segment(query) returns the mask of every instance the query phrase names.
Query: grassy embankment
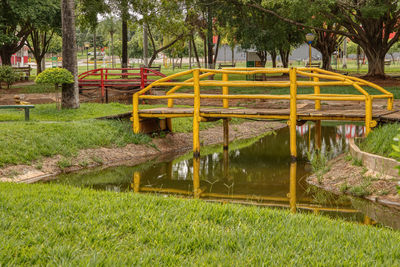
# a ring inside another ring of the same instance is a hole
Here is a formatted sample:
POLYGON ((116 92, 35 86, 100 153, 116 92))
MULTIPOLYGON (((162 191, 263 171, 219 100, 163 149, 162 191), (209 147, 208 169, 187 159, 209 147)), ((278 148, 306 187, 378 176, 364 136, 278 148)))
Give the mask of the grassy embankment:
MULTIPOLYGON (((115 103, 107 104, 83 103, 79 109, 73 110, 57 110, 54 104, 35 105, 35 108, 31 110, 31 122, 25 122, 23 112, 19 110, 0 110, 0 121, 7 121, 0 124, 0 134, 2 137, 0 140, 0 166, 11 164, 30 163, 43 157, 49 157, 59 154, 65 157, 71 157, 77 154, 80 149, 103 147, 123 146, 130 143, 139 144, 148 144, 152 142, 149 136, 141 134, 133 134, 130 121, 112 121, 94 120, 93 118, 109 115, 123 113, 131 111, 131 105, 126 105, 115 103)), ((179 132, 190 132, 192 127, 192 122, 191 118, 174 119, 174 131, 179 132)), ((200 123, 202 130, 216 125, 222 122, 214 122, 212 123, 200 123)))
POLYGON ((331 220, 322 216, 300 214, 294 215, 286 211, 234 205, 213 204, 195 200, 187 200, 149 195, 137 195, 130 193, 119 193, 90 190, 58 185, 41 184, 33 185, 9 184, 0 184, 0 217, 0 263, 7 265, 161 265, 169 266, 175 265, 219 265, 224 266, 275 265, 373 265, 392 266, 400 264, 400 233, 391 230, 359 225, 338 220, 331 220))
POLYGON ((400 124, 396 123, 394 124, 387 124, 383 126, 378 127, 372 130, 368 137, 362 140, 359 145, 360 149, 367 152, 387 157, 390 157, 393 150, 392 145, 397 144, 393 139, 399 132, 400 124))

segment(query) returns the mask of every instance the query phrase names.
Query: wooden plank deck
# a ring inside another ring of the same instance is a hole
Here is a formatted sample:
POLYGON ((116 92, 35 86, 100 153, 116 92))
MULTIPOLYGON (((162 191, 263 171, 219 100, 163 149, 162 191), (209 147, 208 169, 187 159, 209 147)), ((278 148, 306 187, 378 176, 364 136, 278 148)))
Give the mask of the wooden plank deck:
MULTIPOLYGON (((201 108, 200 113, 202 117, 224 118, 229 117, 234 117, 236 116, 241 117, 245 116, 250 118, 255 117, 267 117, 288 118, 290 113, 290 109, 266 109, 244 108, 231 108, 227 109, 219 108, 201 108)), ((298 108, 297 113, 299 120, 316 119, 320 118, 326 120, 356 120, 363 121, 365 118, 365 108, 359 109, 352 108, 346 109, 332 109, 318 110, 307 108, 298 108)), ((151 109, 147 109, 139 110, 139 117, 160 117, 169 116, 180 117, 178 116, 186 117, 193 114, 193 108, 155 108, 151 109)), ((389 122, 400 121, 400 110, 393 110, 389 111, 385 109, 375 109, 373 111, 373 120, 380 121, 385 121, 389 122)))

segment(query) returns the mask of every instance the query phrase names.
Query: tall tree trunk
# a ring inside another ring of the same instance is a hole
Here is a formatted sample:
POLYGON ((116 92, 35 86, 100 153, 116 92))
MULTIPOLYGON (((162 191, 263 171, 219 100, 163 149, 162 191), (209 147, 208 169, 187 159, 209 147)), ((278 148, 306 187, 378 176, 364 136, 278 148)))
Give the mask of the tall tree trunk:
POLYGON ((233 45, 232 44, 231 50, 232 60, 231 58, 232 64, 233 66, 235 63, 234 59, 235 55, 234 54, 235 50, 235 46, 233 45))
POLYGON ((207 68, 207 39, 205 36, 205 39, 203 41, 204 57, 204 68, 207 68))
POLYGON ((384 69, 385 54, 383 54, 381 50, 379 52, 373 49, 365 49, 364 51, 368 59, 368 71, 367 76, 372 76, 378 78, 385 79, 386 77, 384 69))
POLYGON ((143 58, 144 64, 147 68, 148 64, 148 27, 146 23, 144 23, 143 26, 143 58))
POLYGON ((214 68, 216 67, 218 54, 219 53, 220 39, 220 35, 218 35, 218 37, 216 38, 218 38, 216 46, 216 49, 213 62, 214 66, 214 68))
POLYGON ((188 43, 189 47, 189 69, 193 68, 192 67, 192 46, 191 37, 189 40, 189 45, 188 43))
POLYGON ((112 68, 116 67, 115 66, 114 55, 114 40, 113 36, 114 38, 114 33, 110 33, 111 41, 111 56, 112 68))
POLYGON ((67 69, 73 74, 74 78, 74 83, 70 84, 62 84, 62 108, 79 108, 79 94, 77 76, 77 57, 76 53, 75 18, 75 0, 61 0, 62 26, 62 46, 63 68, 67 69))
POLYGON ((258 51, 256 52, 260 59, 262 67, 265 67, 267 60, 267 51, 258 51))
POLYGON ((123 17, 122 24, 122 68, 127 68, 128 66, 128 29, 127 20, 124 18, 123 17))
POLYGON ((278 67, 277 66, 276 62, 277 56, 277 52, 274 50, 270 51, 269 52, 271 56, 272 66, 274 68, 278 67))
POLYGON ((326 50, 322 50, 321 52, 320 50, 322 57, 322 68, 326 70, 331 70, 331 56, 333 55, 326 50))
POLYGON ((197 50, 196 44, 195 43, 193 35, 191 38, 192 43, 195 56, 198 66, 198 68, 201 68, 201 65, 197 50))
POLYGON ((12 52, 6 50, 6 49, 0 51, 1 52, 0 57, 1 55, 1 59, 2 65, 11 65, 11 58, 13 53, 10 53, 12 52))
POLYGON ((215 67, 213 59, 213 20, 212 7, 210 3, 207 7, 207 36, 208 56, 208 68, 210 69, 214 69, 215 67))
POLYGON ((288 68, 289 64, 289 58, 290 50, 286 50, 280 49, 279 51, 281 58, 282 64, 284 68, 288 68))
POLYGON ((93 32, 93 39, 94 55, 94 69, 97 69, 97 52, 96 45, 97 47, 96 40, 96 27, 93 32))

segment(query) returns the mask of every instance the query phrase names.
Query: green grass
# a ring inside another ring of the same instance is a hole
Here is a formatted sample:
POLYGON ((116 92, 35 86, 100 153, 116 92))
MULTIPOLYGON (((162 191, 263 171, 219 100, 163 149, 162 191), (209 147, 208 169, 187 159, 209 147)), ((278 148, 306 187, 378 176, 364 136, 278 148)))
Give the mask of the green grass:
POLYGON ((393 151, 392 145, 396 143, 393 139, 398 133, 398 129, 400 128, 400 124, 396 123, 394 124, 387 124, 380 127, 374 128, 368 136, 368 137, 361 141, 359 145, 360 149, 367 152, 380 155, 388 158, 393 151))
MULTIPOLYGON (((27 85, 23 84, 17 84, 19 85, 14 85, 10 88, 21 88, 23 89, 19 92, 23 94, 38 93, 53 93, 57 90, 55 90, 55 86, 51 84, 31 84, 27 85)), ((61 87, 60 90, 58 90, 60 93, 61 87)))
MULTIPOLYGON (((79 109, 65 110, 57 110, 54 104, 47 104, 35 105, 35 107, 31 112, 31 122, 24 122, 23 111, 10 109, 4 110, 0 110, 0 121, 8 121, 0 124, 0 165, 28 163, 46 157, 50 157, 59 154, 65 157, 70 157, 76 154, 81 149, 101 147, 124 146, 130 143, 139 144, 150 143, 151 139, 148 135, 139 135, 133 134, 131 121, 118 121, 94 120, 92 118, 128 112, 131 111, 131 105, 125 105, 117 103, 106 104, 88 103, 83 103, 79 109)), ((192 128, 192 118, 179 118, 173 120, 174 132, 191 132, 192 128)), ((220 125, 221 121, 202 123, 199 125, 201 130, 220 125)), ((157 105, 141 105, 141 108, 150 108, 157 107, 157 105)), ((240 119, 235 119, 230 123, 235 124, 244 121, 240 119)), ((60 167, 67 165, 64 161, 59 162, 60 167)))
MULTIPOLYGON (((35 105, 35 108, 30 110, 30 119, 33 121, 69 121, 89 119, 105 116, 112 115, 129 112, 132 110, 132 106, 118 103, 101 104, 97 103, 82 103, 79 109, 62 109, 58 110, 55 104, 39 104, 35 105)), ((14 121, 18 120, 20 121, 24 120, 23 111, 15 109, 4 109, 0 111, 0 121, 14 121)))
POLYGON ((29 163, 34 160, 44 157, 50 157, 59 154, 68 157, 75 155, 80 149, 102 147, 123 146, 129 143, 141 144, 151 142, 151 138, 146 135, 140 134, 133 134, 131 127, 131 123, 127 122, 113 121, 103 121, 90 120, 86 121, 50 123, 28 122, 30 123, 20 122, 0 123, 0 130, 1 137, 0 142, 0 166, 7 164, 12 164, 29 163))
POLYGON ((200 265, 225 266, 298 266, 325 265, 329 266, 370 265, 392 266, 400 264, 400 233, 391 230, 359 225, 312 215, 298 214, 293 215, 286 211, 244 206, 213 204, 195 200, 186 200, 167 197, 98 191, 55 185, 42 184, 30 185, 2 183, 0 187, 0 192, 4 192, 0 200, 0 262, 5 265, 57 265, 80 266, 84 265, 119 266, 131 265, 154 266, 196 266, 200 265))

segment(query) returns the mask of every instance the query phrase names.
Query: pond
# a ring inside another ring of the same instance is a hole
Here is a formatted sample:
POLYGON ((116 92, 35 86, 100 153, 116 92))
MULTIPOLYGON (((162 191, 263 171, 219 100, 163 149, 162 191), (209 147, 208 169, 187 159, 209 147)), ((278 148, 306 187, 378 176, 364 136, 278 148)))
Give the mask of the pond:
MULTIPOLYGON (((229 152, 223 152, 222 145, 209 147, 202 147, 199 169, 199 178, 193 175, 193 161, 191 152, 184 155, 168 155, 137 166, 122 166, 103 169, 87 170, 82 172, 62 175, 44 182, 67 184, 82 187, 89 187, 97 190, 124 191, 165 194, 188 197, 197 197, 207 201, 220 202, 227 202, 289 209, 293 212, 312 212, 336 218, 340 218, 351 221, 370 224, 376 222, 398 229, 400 216, 397 211, 380 205, 373 205, 367 201, 357 200, 344 196, 337 196, 316 187, 309 185, 306 181, 307 176, 311 174, 312 168, 307 158, 315 152, 315 125, 310 122, 297 127, 297 133, 298 159, 296 163, 291 163, 289 148, 289 131, 287 127, 272 133, 256 138, 230 143, 229 152)), ((332 123, 322 125, 321 146, 321 152, 332 158, 342 153, 346 152, 349 138, 362 136, 365 130, 363 126, 353 125, 340 125, 332 123)))

